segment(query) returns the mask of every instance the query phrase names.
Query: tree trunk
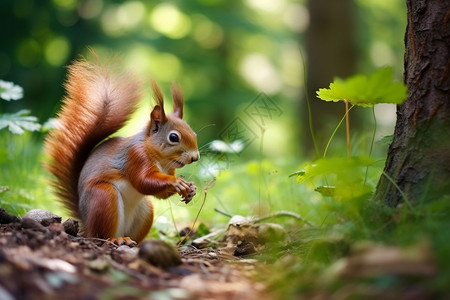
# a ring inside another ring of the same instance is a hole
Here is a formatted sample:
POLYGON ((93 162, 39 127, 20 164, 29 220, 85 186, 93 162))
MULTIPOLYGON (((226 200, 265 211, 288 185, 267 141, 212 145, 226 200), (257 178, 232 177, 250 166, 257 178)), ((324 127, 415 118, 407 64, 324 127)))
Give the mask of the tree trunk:
POLYGON ((404 196, 412 203, 427 201, 450 195, 450 0, 407 0, 408 18, 408 23, 405 35, 405 43, 406 47, 404 80, 408 87, 409 95, 406 101, 397 108, 397 119, 393 141, 389 148, 384 172, 379 181, 375 195, 375 199, 381 200, 392 207, 405 200, 404 196), (396 186, 391 181, 396 182, 396 186))
MULTIPOLYGON (((328 87, 329 83, 333 81, 334 77, 347 77, 354 73, 356 62, 356 52, 354 28, 355 9, 353 0, 308 0, 308 7, 310 14, 310 23, 307 35, 307 51, 308 67, 307 74, 308 94, 311 106, 313 127, 322 150, 332 131, 346 111, 341 103, 324 102, 316 97, 316 91, 320 88, 328 87)), ((302 117, 303 143, 306 152, 311 153, 314 149, 310 135, 308 114, 306 101, 302 108, 302 117)))

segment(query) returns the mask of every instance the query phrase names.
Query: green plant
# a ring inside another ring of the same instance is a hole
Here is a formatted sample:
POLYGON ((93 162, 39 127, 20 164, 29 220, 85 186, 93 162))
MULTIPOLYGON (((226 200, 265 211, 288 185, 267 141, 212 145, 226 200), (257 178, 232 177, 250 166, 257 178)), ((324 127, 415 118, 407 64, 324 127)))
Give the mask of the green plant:
MULTIPOLYGON (((447 258, 449 232, 442 229, 448 226, 449 198, 445 197, 431 202, 421 202, 412 206, 403 192, 404 203, 395 208, 389 207, 380 202, 370 200, 374 185, 369 182, 380 177, 383 165, 378 160, 371 157, 374 136, 368 156, 361 155, 342 157, 327 158, 326 153, 336 130, 332 135, 321 159, 305 163, 298 172, 291 174, 304 186, 312 187, 319 195, 315 203, 322 215, 322 222, 310 228, 299 228, 294 239, 287 249, 294 254, 281 257, 269 272, 278 275, 269 280, 270 288, 276 291, 281 298, 293 298, 299 295, 326 297, 330 295, 343 295, 347 298, 364 298, 385 295, 401 295, 413 287, 421 295, 448 296, 446 283, 450 277, 450 264, 447 258), (404 267, 404 258, 412 260, 404 267), (289 277, 289 285, 283 284, 289 277), (439 276, 429 276, 438 272, 439 276), (379 258, 374 260, 375 253, 379 258)), ((337 79, 331 84, 329 89, 318 90, 318 96, 326 101, 346 101, 353 106, 347 107, 345 115, 339 123, 337 129, 341 125, 351 109, 355 106, 372 107, 377 103, 386 102, 400 104, 406 97, 406 87, 399 83, 392 82, 392 69, 384 68, 367 77, 358 75, 346 80, 337 79)), ((347 135, 349 130, 347 121, 347 135)))
POLYGON ((317 96, 324 101, 343 101, 345 104, 345 114, 333 132, 325 148, 322 159, 311 163, 307 163, 305 168, 293 174, 297 176, 297 182, 311 181, 312 177, 319 175, 324 178, 325 185, 317 187, 314 189, 326 196, 336 196, 336 189, 341 194, 345 191, 353 190, 347 196, 354 195, 356 190, 365 191, 365 193, 370 193, 370 189, 366 185, 369 167, 373 164, 370 159, 372 152, 376 130, 376 119, 373 106, 379 103, 391 103, 400 104, 407 98, 407 89, 405 85, 401 83, 393 81, 393 72, 391 67, 385 67, 378 70, 369 76, 359 74, 344 80, 337 77, 330 85, 328 89, 324 88, 317 91, 317 96), (372 113, 375 125, 372 136, 368 158, 352 158, 351 154, 349 113, 355 106, 368 107, 372 107, 372 113), (326 155, 332 139, 345 118, 346 124, 347 150, 347 158, 340 158, 326 159, 326 155), (361 167, 365 167, 364 180, 357 171, 361 167), (339 186, 329 185, 330 180, 339 186))
MULTIPOLYGON (((23 109, 15 113, 6 113, 0 114, 0 130, 7 127, 9 131, 14 134, 24 134, 26 130, 29 131, 38 131, 41 129, 41 125, 37 121, 39 120, 34 116, 30 116, 30 110, 23 109)), ((22 99, 23 95, 23 88, 11 82, 0 80, 0 98, 6 101, 18 100, 22 99)))
MULTIPOLYGON (((45 203, 44 207, 48 208, 53 207, 55 212, 59 210, 52 205, 51 198, 47 189, 46 177, 41 167, 42 151, 42 136, 31 135, 30 132, 45 131, 53 126, 50 119, 43 127, 35 116, 31 116, 29 110, 23 109, 15 113, 0 113, 0 167, 2 171, 0 174, 0 206, 9 212, 17 215, 21 215, 32 208, 40 204, 45 203), (8 131, 1 131, 6 128, 8 131)), ((11 82, 0 80, 0 98, 6 101, 16 101, 23 98, 23 88, 11 82)))
POLYGON ((37 207, 47 209, 57 213, 62 210, 57 207, 55 199, 50 192, 48 176, 44 171, 41 165, 43 157, 42 154, 42 135, 34 133, 26 132, 22 135, 12 134, 6 130, 0 131, 0 186, 5 186, 9 188, 0 191, 0 206, 9 212, 18 215, 22 215, 31 209, 37 207))
POLYGON ((337 78, 330 84, 329 88, 322 88, 317 91, 317 96, 324 101, 344 101, 345 105, 346 132, 347 134, 347 155, 351 157, 349 112, 355 105, 363 107, 372 107, 376 104, 381 103, 388 103, 401 104, 407 98, 407 87, 402 83, 393 81, 393 70, 389 67, 385 67, 378 70, 369 76, 359 74, 351 77, 345 80, 337 78), (349 102, 353 105, 349 109, 349 102))

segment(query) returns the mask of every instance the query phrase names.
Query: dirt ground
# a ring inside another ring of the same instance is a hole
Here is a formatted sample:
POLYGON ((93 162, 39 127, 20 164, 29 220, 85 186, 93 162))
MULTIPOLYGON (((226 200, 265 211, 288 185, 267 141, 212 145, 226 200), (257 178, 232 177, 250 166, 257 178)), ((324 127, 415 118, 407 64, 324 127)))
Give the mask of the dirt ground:
MULTIPOLYGON (((158 247, 160 242, 146 244, 147 250, 143 251, 141 246, 136 247, 118 246, 108 241, 75 237, 67 233, 67 229, 59 222, 40 223, 29 219, 20 219, 1 211, 0 219, 0 300, 19 299, 234 299, 269 299, 263 285, 251 279, 256 270, 254 261, 237 258, 220 250, 209 248, 199 249, 189 245, 179 247, 180 257, 175 250, 175 263, 170 263, 164 268, 151 264, 154 247, 158 247)), ((156 256, 156 261, 165 258, 156 256)), ((170 252, 165 249, 162 256, 170 252)))

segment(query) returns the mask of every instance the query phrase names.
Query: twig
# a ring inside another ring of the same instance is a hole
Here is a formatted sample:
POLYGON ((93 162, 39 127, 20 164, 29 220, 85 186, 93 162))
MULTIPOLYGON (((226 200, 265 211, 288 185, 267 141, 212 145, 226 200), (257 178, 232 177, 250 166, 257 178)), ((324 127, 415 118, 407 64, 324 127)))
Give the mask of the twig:
MULTIPOLYGON (((128 275, 133 278, 140 280, 142 282, 148 282, 148 277, 141 273, 135 271, 117 262, 110 258, 107 260, 112 267, 128 275)), ((161 271, 159 269, 152 266, 152 271, 157 273, 161 273, 161 271), (153 269, 154 267, 154 271, 153 269)))
POLYGON ((219 213, 230 218, 234 217, 233 216, 233 215, 222 210, 218 208, 215 208, 214 210, 219 213))
MULTIPOLYGON (((313 227, 315 225, 305 219, 300 215, 296 213, 289 211, 278 211, 274 213, 273 214, 257 218, 251 221, 254 223, 262 222, 263 221, 269 219, 283 216, 292 217, 296 219, 301 220, 306 224, 313 227)), ((230 214, 219 209, 220 208, 215 208, 215 211, 230 218, 234 217, 230 214)))
POLYGON ((212 240, 215 238, 226 232, 226 229, 219 229, 219 230, 212 232, 204 236, 200 237, 196 239, 192 242, 192 245, 198 248, 203 248, 204 246, 205 245, 209 243, 213 243, 217 244, 219 242, 212 240))
POLYGON ((91 237, 75 237, 71 239, 75 241, 80 241, 84 240, 88 241, 99 242, 107 243, 117 248, 120 246, 112 242, 108 239, 95 238, 91 237))
POLYGON ((305 219, 300 215, 296 213, 289 211, 278 211, 274 213, 273 214, 258 218, 253 221, 254 223, 258 223, 263 221, 269 219, 277 217, 285 216, 294 218, 302 221, 306 224, 313 227, 315 225, 305 219))

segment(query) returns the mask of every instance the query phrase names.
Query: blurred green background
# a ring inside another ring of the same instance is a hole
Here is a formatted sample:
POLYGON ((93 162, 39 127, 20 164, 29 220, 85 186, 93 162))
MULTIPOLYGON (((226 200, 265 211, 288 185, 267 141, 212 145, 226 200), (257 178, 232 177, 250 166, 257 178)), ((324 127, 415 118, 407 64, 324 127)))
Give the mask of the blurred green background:
MULTIPOLYGON (((195 130, 200 131, 199 142, 200 146, 217 138, 227 125, 262 91, 283 110, 272 129, 267 125, 268 140, 277 138, 277 143, 267 143, 267 150, 275 155, 300 154, 305 153, 309 139, 305 114, 305 89, 313 97, 316 89, 327 86, 334 76, 348 76, 358 72, 370 72, 381 65, 392 65, 400 79, 402 74, 403 40, 406 17, 405 4, 400 0, 314 0, 308 1, 268 0, 228 1, 222 0, 172 1, 144 1, 62 0, 44 1, 22 0, 2 0, 0 6, 0 26, 3 38, 0 48, 0 78, 21 85, 25 91, 24 101, 2 104, 2 111, 15 111, 21 106, 28 108, 42 121, 54 116, 64 92, 62 87, 67 65, 74 59, 87 53, 87 46, 93 47, 101 56, 107 57, 118 52, 125 65, 145 78, 154 77, 167 92, 172 81, 178 81, 185 91, 187 119, 195 130), (304 70, 302 55, 307 63, 308 81, 312 81, 309 87, 304 86, 304 70)), ((322 110, 317 110, 313 119, 335 126, 334 119, 324 121, 321 116, 322 110)), ((343 109, 327 104, 328 110, 337 111, 341 117, 343 109)), ((321 102, 313 98, 312 102, 321 102)))
MULTIPOLYGON (((199 222, 207 229, 225 228, 229 218, 213 210, 218 208, 232 215, 266 216, 281 209, 302 215, 303 220, 276 219, 290 233, 292 244, 287 252, 299 255, 289 260, 280 259, 278 267, 262 280, 271 280, 285 300, 301 291, 339 290, 340 284, 333 281, 324 287, 324 275, 330 273, 330 266, 349 251, 358 240, 407 245, 427 241, 428 237, 437 251, 437 264, 443 267, 443 276, 436 276, 435 285, 447 294, 450 275, 448 199, 444 198, 429 207, 419 205, 415 211, 405 206, 392 209, 370 200, 384 166, 389 139, 395 123, 395 105, 376 104, 376 141, 370 158, 372 132, 375 128, 371 108, 355 107, 350 114, 352 160, 346 160, 345 126, 341 126, 330 144, 325 160, 313 161, 322 156, 327 142, 344 114, 344 103, 323 102, 314 96, 319 88, 327 87, 335 76, 346 77, 357 73, 369 74, 382 66, 392 66, 397 80, 401 80, 403 71, 404 35, 406 26, 406 0, 193 0, 194 1, 0 0, 0 80, 10 81, 24 88, 24 98, 19 101, 0 101, 0 114, 26 108, 43 123, 57 113, 64 93, 63 84, 67 67, 72 60, 89 55, 88 47, 92 47, 104 61, 117 53, 124 65, 147 81, 142 110, 120 134, 132 134, 147 124, 152 98, 148 79, 156 79, 168 100, 171 82, 178 81, 185 93, 185 119, 198 134, 201 161, 185 167, 178 173, 195 182, 199 193, 189 205, 181 203, 178 195, 167 201, 155 201, 155 224, 150 234, 169 241, 184 226, 190 226, 200 212, 199 222), (309 99, 319 155, 313 150, 306 99, 309 99), (307 180, 298 184, 299 177, 288 177, 296 171, 312 170, 314 165, 320 165, 317 176, 306 173, 307 180), (209 190, 205 205, 203 189, 216 177, 216 183, 209 190), (326 195, 327 188, 336 186, 334 195, 326 195), (235 153, 226 144, 240 150, 235 153)), ((66 217, 67 214, 56 201, 49 184, 50 177, 41 167, 45 160, 42 147, 46 132, 28 132, 23 135, 13 135, 6 129, 0 131, 0 207, 21 216, 31 208, 44 208, 66 217)), ((364 281, 356 293, 368 291, 368 295, 384 295, 382 291, 407 283, 407 289, 400 289, 399 296, 429 284, 419 276, 415 282, 392 276, 383 276, 372 281, 364 281), (372 288, 381 294, 370 294, 372 288)), ((340 295, 351 295, 345 285, 340 295)))
MULTIPOLYGON (((305 161, 314 158, 308 122, 306 96, 310 97, 314 127, 321 152, 344 111, 343 104, 323 103, 314 96, 316 90, 329 84, 335 76, 345 77, 357 73, 369 73, 384 65, 393 66, 397 79, 401 79, 404 47, 403 39, 406 22, 406 8, 403 0, 254 0, 236 1, 214 0, 179 1, 148 1, 60 0, 44 1, 22 0, 2 0, 0 4, 0 25, 2 36, 0 47, 0 79, 13 82, 25 88, 22 101, 0 103, 0 112, 13 112, 26 107, 43 122, 57 113, 64 93, 63 86, 67 66, 72 60, 88 54, 88 47, 92 47, 105 60, 117 53, 124 65, 146 79, 155 78, 169 99, 170 83, 177 81, 185 92, 185 118, 197 133, 204 161, 186 171, 191 177, 194 171, 199 181, 209 181, 203 174, 218 175, 208 169, 210 162, 221 161, 220 170, 227 171, 231 165, 239 167, 239 162, 250 162, 244 174, 252 174, 253 160, 260 159, 255 173, 277 174, 283 181, 288 180, 292 195, 299 195, 292 186, 295 182, 287 177, 305 161), (208 160, 209 145, 214 139, 232 142, 237 138, 242 139, 244 148, 239 155, 217 156, 217 152, 208 160), (269 161, 263 172, 262 159, 269 161)), ((48 189, 38 193, 39 186, 46 185, 40 163, 44 158, 40 149, 45 133, 32 133, 18 138, 2 130, 2 185, 17 186, 30 198, 48 198, 48 189)), ((373 125, 368 110, 355 108, 350 115, 355 156, 367 150, 373 125)), ((377 138, 392 133, 395 115, 392 105, 381 105, 376 108, 378 121, 377 138)), ((137 132, 149 118, 151 94, 147 83, 143 108, 125 133, 137 132)), ((344 155, 345 133, 342 127, 329 154, 344 155)), ((261 181, 269 189, 268 178, 255 180, 255 189, 247 190, 261 203, 261 181)), ((244 186, 231 196, 251 202, 243 192, 249 185, 241 181, 244 186)), ((385 155, 386 145, 375 148, 381 156, 385 155)), ((234 177, 233 173, 223 172, 223 176, 234 177)), ((224 179, 230 186, 238 183, 224 179)))

